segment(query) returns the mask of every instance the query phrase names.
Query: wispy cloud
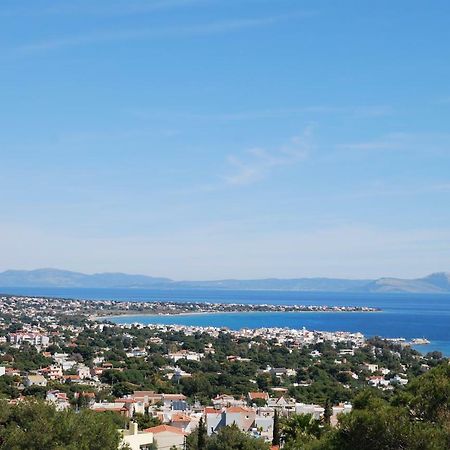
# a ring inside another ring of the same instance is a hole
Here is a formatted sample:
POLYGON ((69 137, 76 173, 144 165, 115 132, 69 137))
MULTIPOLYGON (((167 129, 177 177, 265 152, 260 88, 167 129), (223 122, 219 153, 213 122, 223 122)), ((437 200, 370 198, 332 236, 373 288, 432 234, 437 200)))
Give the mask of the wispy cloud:
POLYGON ((308 155, 311 149, 311 139, 312 129, 308 126, 301 135, 293 137, 288 144, 271 151, 263 148, 255 148, 248 150, 243 156, 229 155, 228 162, 233 170, 222 178, 227 186, 239 186, 251 184, 265 178, 274 168, 282 166, 290 166, 304 160, 308 155))
POLYGON ((417 153, 428 153, 432 152, 436 154, 446 155, 450 154, 450 134, 446 133, 426 133, 397 132, 393 133, 389 133, 376 139, 358 142, 342 144, 337 145, 338 150, 371 151, 407 151, 417 153))
POLYGON ((417 182, 413 184, 411 183, 407 184, 398 182, 396 185, 388 184, 382 181, 380 181, 346 194, 338 196, 342 198, 363 198, 388 197, 406 197, 433 194, 450 194, 450 182, 430 183, 426 184, 426 183, 417 184, 417 182))
POLYGON ((172 26, 160 28, 127 29, 117 30, 108 30, 88 32, 75 35, 59 37, 30 43, 20 46, 16 49, 21 52, 28 53, 60 49, 68 47, 72 47, 118 41, 137 40, 151 38, 163 38, 210 35, 219 34, 260 27, 269 26, 280 22, 302 17, 308 15, 308 13, 296 12, 296 13, 273 16, 253 18, 242 18, 191 25, 177 26, 172 26))
POLYGON ((447 97, 442 97, 438 99, 436 103, 438 104, 445 105, 449 105, 450 103, 450 96, 445 96, 447 97))
POLYGON ((206 113, 171 111, 154 111, 143 109, 132 109, 128 110, 129 113, 142 119, 165 119, 188 120, 212 122, 234 122, 273 119, 298 116, 306 114, 310 117, 314 115, 345 115, 358 118, 383 116, 393 114, 393 109, 387 105, 338 106, 328 105, 313 105, 288 108, 268 108, 219 113, 210 112, 206 113))
POLYGON ((64 2, 65 1, 52 2, 48 5, 39 4, 23 6, 16 5, 12 8, 5 8, 0 12, 0 16, 34 16, 83 15, 100 16, 129 15, 155 12, 175 8, 186 7, 196 5, 208 5, 217 3, 217 0, 102 0, 98 1, 86 0, 72 0, 64 2))
POLYGON ((337 114, 348 115, 360 117, 382 116, 387 115, 392 113, 392 108, 387 105, 344 106, 322 105, 307 106, 292 108, 271 108, 218 114, 206 115, 197 115, 196 118, 213 119, 227 121, 251 120, 269 118, 281 118, 295 115, 308 114, 334 115, 337 114))

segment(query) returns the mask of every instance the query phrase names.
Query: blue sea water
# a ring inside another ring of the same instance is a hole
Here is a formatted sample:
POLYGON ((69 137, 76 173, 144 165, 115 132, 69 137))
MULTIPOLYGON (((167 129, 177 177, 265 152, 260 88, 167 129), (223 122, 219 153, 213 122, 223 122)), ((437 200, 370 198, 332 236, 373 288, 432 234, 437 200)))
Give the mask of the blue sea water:
POLYGON ((293 312, 283 313, 279 312, 243 313, 223 313, 203 315, 147 316, 131 316, 114 318, 115 323, 131 323, 138 322, 146 324, 157 323, 208 326, 224 326, 231 329, 267 327, 285 327, 335 331, 339 330, 365 333, 366 336, 401 337, 408 339, 424 337, 432 342, 428 345, 416 347, 421 351, 425 352, 437 350, 450 357, 450 295, 413 294, 330 293, 279 291, 239 291, 217 290, 162 290, 140 289, 90 289, 68 288, 0 288, 0 292, 22 295, 35 295, 97 300, 102 299, 136 301, 154 301, 158 300, 261 304, 283 304, 372 306, 382 308, 381 312, 371 313, 293 312))

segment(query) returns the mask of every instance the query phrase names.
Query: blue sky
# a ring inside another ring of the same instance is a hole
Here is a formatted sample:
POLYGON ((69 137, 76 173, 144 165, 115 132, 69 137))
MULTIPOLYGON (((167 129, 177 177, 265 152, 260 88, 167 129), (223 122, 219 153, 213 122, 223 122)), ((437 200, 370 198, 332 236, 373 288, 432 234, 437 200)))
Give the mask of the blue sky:
POLYGON ((54 267, 90 272, 123 271, 185 279, 324 276, 348 277, 417 276, 433 271, 450 270, 450 5, 449 1, 193 0, 1 0, 0 9, 0 162, 1 172, 0 269, 54 267))

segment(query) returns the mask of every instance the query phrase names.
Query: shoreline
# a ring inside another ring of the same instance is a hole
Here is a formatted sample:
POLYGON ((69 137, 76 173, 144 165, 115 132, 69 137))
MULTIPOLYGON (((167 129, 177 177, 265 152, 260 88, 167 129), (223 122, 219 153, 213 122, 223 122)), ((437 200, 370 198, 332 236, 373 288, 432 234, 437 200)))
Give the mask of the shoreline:
POLYGON ((344 311, 324 310, 312 311, 314 310, 296 311, 269 311, 215 311, 193 312, 169 313, 149 313, 143 312, 131 313, 117 314, 101 316, 97 315, 91 316, 92 320, 109 319, 140 316, 153 317, 160 317, 193 316, 199 315, 222 314, 252 314, 275 313, 338 313, 379 313, 383 312, 382 310, 368 311, 344 311))

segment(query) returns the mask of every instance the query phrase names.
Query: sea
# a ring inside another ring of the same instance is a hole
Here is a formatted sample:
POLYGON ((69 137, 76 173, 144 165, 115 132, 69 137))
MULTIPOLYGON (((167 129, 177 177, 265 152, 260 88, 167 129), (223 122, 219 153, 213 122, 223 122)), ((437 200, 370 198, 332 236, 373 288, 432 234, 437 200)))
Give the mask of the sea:
POLYGON ((98 300, 204 302, 287 305, 371 306, 380 308, 382 312, 273 312, 227 313, 183 315, 148 315, 122 316, 109 319, 117 323, 168 324, 226 327, 233 329, 271 327, 305 328, 313 330, 361 332, 368 337, 375 336, 390 338, 427 338, 431 344, 415 346, 421 352, 439 351, 450 357, 450 295, 441 294, 346 293, 275 291, 192 290, 122 289, 65 288, 0 288, 0 293, 8 294, 98 300))

